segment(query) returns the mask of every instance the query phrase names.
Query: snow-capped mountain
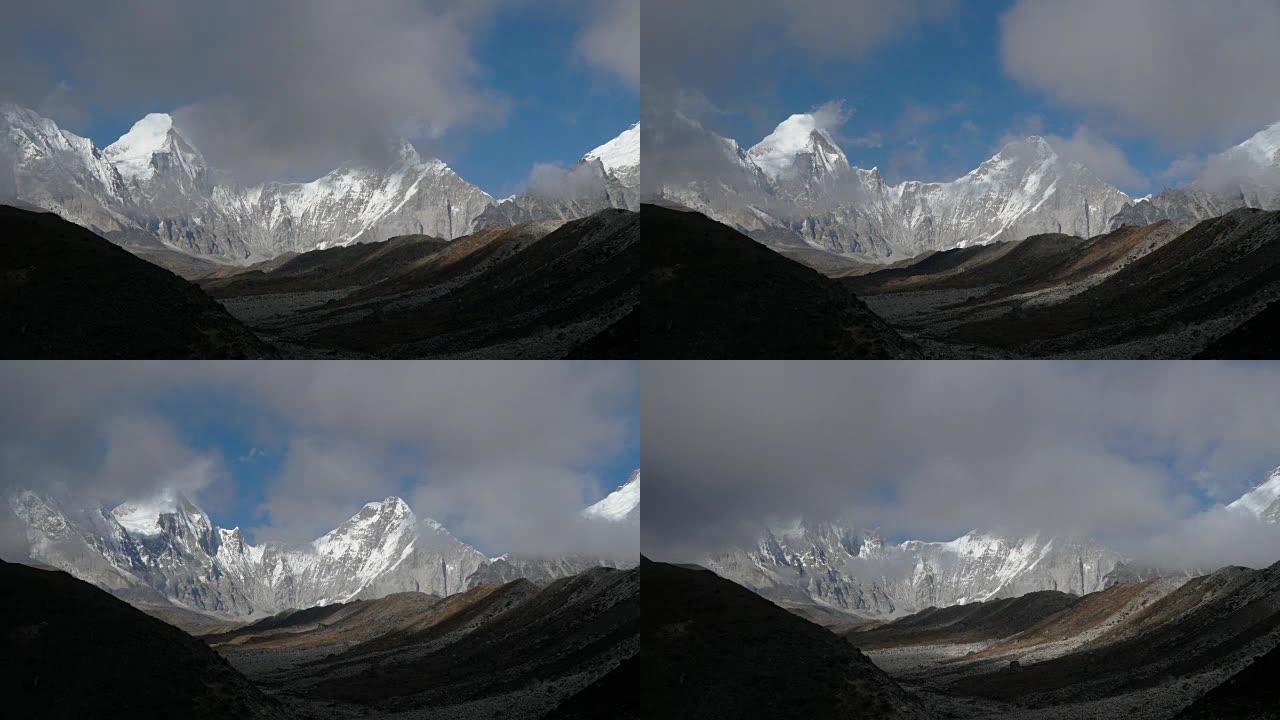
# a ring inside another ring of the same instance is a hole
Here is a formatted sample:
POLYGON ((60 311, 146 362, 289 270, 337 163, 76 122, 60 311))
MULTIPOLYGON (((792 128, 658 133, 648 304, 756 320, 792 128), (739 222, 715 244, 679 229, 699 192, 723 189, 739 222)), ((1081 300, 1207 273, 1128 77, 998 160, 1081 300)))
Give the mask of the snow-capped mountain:
MULTIPOLYGON (((252 186, 239 185, 209 166, 200 152, 167 114, 148 114, 105 150, 27 109, 5 104, 0 107, 0 202, 15 200, 54 212, 123 245, 158 242, 173 250, 222 263, 250 263, 280 255, 416 233, 453 240, 506 217, 486 212, 500 205, 491 196, 468 182, 439 160, 422 158, 411 144, 403 143, 389 166, 376 168, 351 163, 307 183, 270 182, 252 186)), ((578 173, 551 209, 536 208, 539 220, 567 221, 610 207, 634 207, 639 172, 629 173, 625 153, 627 130, 616 142, 619 147, 588 163, 596 172, 578 173)))
POLYGON ((527 222, 546 223, 561 223, 611 207, 639 211, 640 157, 640 127, 637 123, 617 137, 585 154, 576 164, 564 171, 536 180, 530 188, 519 195, 504 199, 486 210, 476 221, 476 227, 503 226, 527 222))
POLYGON ((203 612, 232 617, 249 617, 412 590, 446 596, 484 582, 504 582, 522 577, 542 582, 619 560, 586 556, 502 558, 489 559, 429 517, 418 518, 405 502, 396 496, 368 504, 336 528, 304 546, 293 548, 247 542, 239 528, 217 528, 206 513, 181 494, 168 492, 147 500, 126 502, 112 508, 76 509, 26 490, 10 498, 11 509, 26 526, 32 560, 57 567, 134 602, 176 605, 203 612))
MULTIPOLYGON (((865 170, 852 166, 830 134, 809 114, 792 115, 749 151, 743 152, 734 141, 707 131, 682 115, 676 118, 685 137, 704 137, 706 153, 720 155, 709 164, 716 176, 700 178, 687 172, 646 186, 646 193, 695 209, 766 242, 802 242, 821 250, 869 261, 893 261, 932 251, 1022 238, 1039 233, 1064 233, 1088 237, 1108 231, 1110 219, 1128 203, 1130 198, 1079 164, 1061 158, 1046 139, 1034 136, 1007 144, 999 153, 965 176, 947 183, 907 181, 894 186, 886 183, 877 169, 865 170)), ((662 167, 653 169, 656 175, 665 177, 662 167)))
MULTIPOLYGON (((766 528, 753 547, 732 550, 706 559, 708 568, 775 601, 818 604, 865 617, 893 617, 938 607, 1024 595, 1033 591, 1056 590, 1081 595, 1102 590, 1115 583, 1141 580, 1163 573, 1160 569, 1131 565, 1120 554, 1089 538, 1047 537, 1037 534, 1015 539, 974 531, 949 542, 908 541, 888 545, 878 531, 866 531, 840 524, 796 522, 786 527, 766 528)), ((1280 523, 1280 471, 1277 467, 1263 483, 1226 507, 1233 512, 1248 513, 1269 522, 1280 523)))
POLYGON ((1229 510, 1251 514, 1265 521, 1280 524, 1280 467, 1271 472, 1266 481, 1227 506, 1229 510))
POLYGON ((1183 187, 1165 189, 1153 197, 1142 199, 1126 207, 1112 219, 1112 225, 1117 228, 1123 225, 1145 225, 1161 220, 1168 220, 1187 225, 1203 220, 1224 215, 1235 209, 1249 207, 1267 210, 1280 210, 1280 123, 1276 123, 1256 134, 1244 142, 1210 159, 1199 176, 1183 187))
POLYGON ((640 470, 636 469, 630 476, 627 481, 601 500, 582 511, 583 517, 604 520, 614 522, 620 522, 636 520, 639 516, 640 492, 640 470))
POLYGON ((797 525, 765 531, 755 547, 712 557, 707 565, 717 573, 779 601, 813 602, 867 617, 893 617, 925 609, 1021 595, 1031 591, 1052 589, 1081 594, 1104 589, 1107 576, 1121 560, 1120 556, 1090 541, 1032 536, 1015 540, 973 531, 951 542, 908 541, 897 545, 886 544, 880 534, 831 524, 797 525))

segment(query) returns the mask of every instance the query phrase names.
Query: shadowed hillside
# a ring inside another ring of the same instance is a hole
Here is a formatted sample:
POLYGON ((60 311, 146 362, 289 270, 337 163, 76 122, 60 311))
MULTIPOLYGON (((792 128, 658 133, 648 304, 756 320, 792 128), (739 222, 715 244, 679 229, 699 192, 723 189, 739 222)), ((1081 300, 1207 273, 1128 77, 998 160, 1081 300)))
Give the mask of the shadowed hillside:
POLYGON ((0 303, 5 309, 0 315, 0 356, 9 358, 166 359, 273 357, 275 352, 194 285, 57 216, 0 206, 0 303))

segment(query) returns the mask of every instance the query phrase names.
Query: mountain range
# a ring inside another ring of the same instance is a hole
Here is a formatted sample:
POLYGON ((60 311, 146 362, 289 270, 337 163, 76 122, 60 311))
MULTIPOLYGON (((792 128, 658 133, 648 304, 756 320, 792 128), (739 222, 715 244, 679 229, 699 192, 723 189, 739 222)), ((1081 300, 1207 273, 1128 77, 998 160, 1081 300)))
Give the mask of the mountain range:
MULTIPOLYGON (((508 556, 492 559, 460 540, 435 520, 418 516, 397 496, 369 503, 341 525, 299 549, 247 542, 241 530, 216 527, 207 514, 181 493, 167 492, 153 498, 106 507, 78 509, 32 491, 22 491, 10 498, 11 509, 26 526, 32 560, 65 570, 143 608, 180 608, 227 618, 259 617, 291 608, 306 608, 412 590, 446 596, 500 576, 503 582, 528 575, 547 581, 600 565, 634 565, 634 559, 576 555, 554 559, 530 555, 518 564, 508 556)), ((640 477, 637 470, 621 487, 584 512, 584 523, 607 523, 625 533, 638 526, 640 477)))
POLYGON ((532 187, 521 195, 499 201, 460 177, 442 161, 421 157, 411 143, 402 142, 388 166, 373 168, 361 163, 346 164, 311 182, 273 182, 244 186, 211 166, 169 114, 149 114, 105 149, 24 107, 0 104, 0 202, 16 202, 52 211, 125 247, 151 253, 158 248, 222 264, 249 264, 281 255, 415 234, 454 240, 484 227, 528 221, 562 222, 611 207, 638 209, 639 125, 589 153, 552 184, 532 187))
POLYGON ((887 183, 877 169, 867 170, 852 166, 830 132, 811 114, 793 114, 749 150, 677 113, 664 131, 686 143, 700 168, 673 172, 657 166, 654 180, 645 182, 645 201, 697 210, 778 249, 793 252, 802 247, 870 263, 892 263, 924 254, 1054 233, 1090 238, 1129 224, 1146 225, 1162 219, 1178 220, 1182 227, 1241 207, 1280 208, 1280 122, 1238 146, 1209 160, 1202 175, 1185 188, 1167 190, 1151 198, 1133 199, 1081 164, 1063 157, 1044 137, 1032 136, 1006 143, 998 153, 956 181, 887 183))
MULTIPOLYGON (((709 558, 704 564, 715 572, 786 606, 816 605, 864 618, 891 618, 932 608, 1022 596, 1037 591, 1059 591, 1081 596, 1106 589, 1116 583, 1143 579, 1159 571, 1133 566, 1123 555, 1091 539, 1041 536, 1009 537, 974 531, 950 542, 907 541, 889 545, 877 531, 860 530, 837 523, 795 523, 788 527, 766 528, 754 547, 731 550, 709 558)), ((1226 507, 1229 511, 1248 514, 1267 522, 1280 522, 1280 471, 1279 467, 1260 485, 1226 507)))

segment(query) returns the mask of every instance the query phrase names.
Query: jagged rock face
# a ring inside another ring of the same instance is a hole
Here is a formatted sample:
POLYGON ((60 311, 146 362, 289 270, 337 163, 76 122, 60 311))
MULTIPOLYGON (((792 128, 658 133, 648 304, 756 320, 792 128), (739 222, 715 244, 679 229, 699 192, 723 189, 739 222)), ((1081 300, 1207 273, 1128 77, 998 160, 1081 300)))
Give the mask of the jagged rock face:
POLYGON ((713 165, 720 176, 705 178, 686 176, 646 186, 646 192, 699 211, 764 241, 800 241, 828 252, 869 261, 894 261, 933 251, 1028 237, 1035 234, 1060 233, 1089 237, 1109 231, 1109 220, 1129 203, 1129 197, 1078 164, 1063 160, 1043 138, 1033 137, 1006 145, 1001 152, 965 176, 949 183, 906 182, 889 186, 878 171, 852 167, 828 132, 816 126, 811 115, 794 115, 746 153, 733 141, 696 128, 709 149, 722 155, 713 165))
MULTIPOLYGON (((501 583, 520 578, 546 582, 594 567, 627 565, 611 558, 580 555, 557 557, 510 555, 491 561, 430 518, 418 518, 404 501, 393 496, 367 505, 335 529, 301 548, 248 544, 239 529, 216 528, 207 514, 179 493, 166 493, 146 501, 125 503, 111 509, 74 510, 27 490, 10 498, 11 509, 26 526, 31 559, 65 570, 78 578, 114 592, 130 602, 180 605, 198 611, 234 617, 255 617, 291 609, 373 598, 409 591, 447 596, 485 582, 501 583)), ((600 517, 599 522, 627 521, 626 512, 619 519, 600 517)), ((631 476, 638 493, 638 471, 631 476)))
POLYGON ((388 168, 345 166, 309 183, 266 183, 246 188, 221 176, 164 113, 148 115, 104 151, 29 110, 11 105, 0 106, 0 202, 15 200, 55 212, 124 246, 157 241, 173 250, 222 263, 252 263, 290 252, 301 252, 410 234, 456 239, 485 226, 533 220, 567 221, 610 207, 638 208, 638 140, 633 170, 617 149, 580 162, 585 171, 574 173, 575 182, 551 198, 528 197, 505 202, 506 208, 438 160, 424 159, 406 142, 388 168))
POLYGON ((233 616, 253 616, 410 590, 443 595, 465 589, 465 579, 485 563, 485 557, 429 519, 417 519, 402 499, 392 498, 370 504, 334 530, 303 548, 293 549, 246 543, 239 529, 214 528, 206 514, 180 495, 156 499, 141 506, 123 505, 109 512, 66 513, 51 501, 28 492, 14 497, 13 510, 28 526, 32 558, 67 570, 81 579, 112 589, 147 587, 172 602, 198 610, 233 616))
POLYGON ((505 199, 486 209, 475 222, 477 228, 514 225, 527 222, 548 224, 553 228, 571 220, 585 217, 607 208, 639 210, 640 165, 640 126, 638 122, 615 139, 589 152, 576 164, 552 182, 536 185, 520 195, 505 199))
POLYGON ((1209 159, 1203 172, 1185 187, 1165 189, 1156 195, 1126 206, 1110 220, 1113 228, 1125 225, 1145 225, 1165 219, 1188 227, 1199 221, 1224 215, 1236 209, 1248 207, 1266 210, 1280 210, 1280 123, 1276 123, 1229 150, 1209 159))
POLYGON ((28 110, 11 105, 0 105, 0 187, 0 191, 13 198, 59 214, 91 228, 108 232, 122 230, 132 226, 132 221, 125 215, 122 197, 126 192, 125 181, 106 157, 87 139, 60 129, 55 123, 28 110))
POLYGON ((1020 595, 1042 589, 1084 594, 1106 588, 1106 577, 1121 560, 1119 555, 1096 543, 1085 540, 1031 537, 1015 540, 973 532, 947 543, 908 541, 898 545, 886 545, 879 535, 826 523, 765 532, 756 547, 712 557, 707 565, 719 574, 779 601, 812 602, 871 617, 899 616, 924 609, 1020 595))
POLYGON ((624 569, 628 567, 634 567, 635 563, 621 563, 613 558, 578 555, 549 558, 532 557, 515 554, 509 554, 488 561, 467 579, 467 588, 483 584, 494 585, 502 585, 520 579, 526 579, 536 583, 543 584, 559 578, 575 575, 595 567, 612 567, 624 569))

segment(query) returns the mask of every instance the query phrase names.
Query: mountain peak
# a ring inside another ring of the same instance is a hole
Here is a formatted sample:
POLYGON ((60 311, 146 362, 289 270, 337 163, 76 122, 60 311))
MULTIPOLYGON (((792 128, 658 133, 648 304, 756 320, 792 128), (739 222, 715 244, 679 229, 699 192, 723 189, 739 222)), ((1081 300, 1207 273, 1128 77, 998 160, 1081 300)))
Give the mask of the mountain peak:
POLYGON ((175 125, 171 115, 164 113, 151 113, 135 123, 129 131, 103 151, 104 155, 126 180, 150 181, 155 175, 157 168, 154 157, 166 154, 173 156, 171 161, 183 166, 189 176, 203 171, 204 161, 200 154, 186 139, 175 125))
POLYGON ((582 511, 582 515, 587 518, 611 521, 620 521, 626 519, 640 504, 640 470, 638 469, 631 473, 627 481, 601 500, 582 511))
POLYGON ((1280 468, 1276 468, 1268 475, 1267 479, 1250 491, 1228 505, 1228 509, 1248 513, 1264 519, 1272 519, 1273 514, 1280 521, 1280 468))
POLYGON ((162 515, 183 513, 195 516, 203 516, 203 512, 181 492, 169 489, 164 489, 152 496, 141 500, 131 500, 123 502, 113 508, 110 513, 130 534, 147 536, 161 534, 163 530, 160 522, 162 515))
POLYGON ((589 162, 593 160, 600 160, 607 172, 613 173, 619 170, 626 170, 635 168, 639 166, 641 153, 640 147, 641 137, 640 122, 637 122, 615 138, 585 154, 583 160, 589 162))
POLYGON ((777 178, 790 169, 796 156, 800 154, 811 154, 825 169, 830 170, 840 165, 848 166, 848 160, 825 128, 820 127, 814 114, 803 113, 792 115, 778 125, 773 132, 750 149, 748 153, 770 177, 777 178))

